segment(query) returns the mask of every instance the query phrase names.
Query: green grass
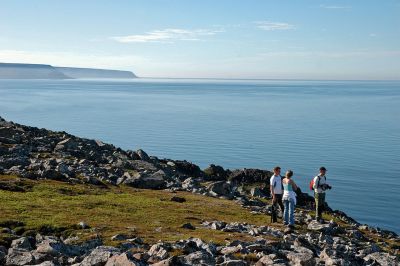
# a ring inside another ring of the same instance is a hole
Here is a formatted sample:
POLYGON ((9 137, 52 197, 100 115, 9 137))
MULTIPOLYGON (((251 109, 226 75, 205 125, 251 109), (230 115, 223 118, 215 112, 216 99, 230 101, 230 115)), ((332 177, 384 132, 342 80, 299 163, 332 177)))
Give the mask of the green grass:
MULTIPOLYGON (((269 223, 270 217, 264 215, 252 214, 232 201, 217 199, 185 192, 172 193, 164 191, 135 189, 128 187, 120 187, 108 186, 104 188, 88 185, 75 185, 54 181, 35 181, 8 176, 0 175, 0 183, 24 187, 25 192, 18 192, 0 189, 0 225, 8 221, 17 221, 24 222, 23 226, 18 225, 19 232, 32 232, 29 230, 38 230, 70 235, 79 235, 83 239, 98 236, 103 237, 107 244, 115 244, 109 240, 112 235, 119 233, 127 233, 142 237, 147 243, 153 243, 159 240, 168 241, 173 241, 190 237, 199 237, 207 241, 213 241, 217 243, 224 243, 224 240, 241 239, 249 239, 249 235, 222 232, 199 227, 202 220, 220 220, 228 222, 246 222, 258 225, 265 225, 269 223), (89 230, 78 230, 75 225, 83 220, 93 228, 89 230), (184 203, 171 202, 170 198, 175 195, 183 197, 188 201, 184 203), (194 230, 182 229, 180 225, 190 222, 198 228, 194 230)), ((0 233, 5 238, 5 234, 0 233)))

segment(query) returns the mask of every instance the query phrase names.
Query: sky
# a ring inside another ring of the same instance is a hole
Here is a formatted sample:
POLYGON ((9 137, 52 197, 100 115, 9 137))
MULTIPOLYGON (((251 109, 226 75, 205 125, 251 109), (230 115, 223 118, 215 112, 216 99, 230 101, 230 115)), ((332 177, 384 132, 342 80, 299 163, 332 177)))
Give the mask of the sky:
POLYGON ((39 63, 55 65, 129 70, 141 77, 200 78, 254 78, 277 79, 400 79, 400 0, 317 1, 261 0, 120 0, 116 1, 102 0, 37 0, 33 1, 19 0, 0 0, 0 62, 39 63))

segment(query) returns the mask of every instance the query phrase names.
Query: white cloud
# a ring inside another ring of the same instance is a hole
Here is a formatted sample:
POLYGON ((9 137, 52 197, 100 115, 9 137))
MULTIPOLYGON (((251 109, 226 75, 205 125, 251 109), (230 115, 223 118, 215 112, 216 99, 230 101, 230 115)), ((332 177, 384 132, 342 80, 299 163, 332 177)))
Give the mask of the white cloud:
POLYGON ((377 34, 373 33, 370 33, 369 36, 370 37, 375 38, 373 37, 377 37, 377 34))
POLYGON ((10 50, 0 50, 0 62, 20 63, 49 64, 55 66, 68 66, 81 67, 104 68, 108 68, 126 70, 135 70, 138 65, 148 62, 148 59, 139 56, 131 55, 105 55, 81 54, 66 52, 50 52, 32 51, 10 50))
POLYGON ((347 10, 353 8, 350 6, 343 6, 327 5, 320 5, 320 8, 329 9, 338 9, 347 10))
POLYGON ((257 21, 253 23, 255 23, 257 24, 257 28, 268 31, 283 30, 290 30, 295 29, 295 26, 291 24, 287 23, 279 22, 261 21, 257 21))
POLYGON ((386 51, 360 51, 338 52, 333 52, 319 51, 311 52, 307 51, 299 52, 268 52, 259 54, 259 56, 264 57, 314 57, 333 58, 337 58, 360 57, 387 57, 400 56, 400 50, 388 50, 386 51))
POLYGON ((156 30, 149 32, 145 34, 135 35, 122 36, 110 37, 114 40, 123 43, 133 43, 156 42, 167 42, 171 43, 177 40, 184 41, 197 41, 201 40, 201 37, 213 35, 224 31, 221 29, 217 30, 201 29, 192 30, 180 29, 165 29, 163 30, 156 30))

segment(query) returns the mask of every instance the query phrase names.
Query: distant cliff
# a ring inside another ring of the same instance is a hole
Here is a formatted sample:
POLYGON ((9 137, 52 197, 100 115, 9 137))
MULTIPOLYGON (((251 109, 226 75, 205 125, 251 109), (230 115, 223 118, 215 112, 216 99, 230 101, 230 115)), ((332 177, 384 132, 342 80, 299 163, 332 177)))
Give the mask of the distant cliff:
POLYGON ((101 79, 118 78, 125 79, 138 78, 135 74, 129 71, 111 70, 101 69, 83 68, 61 67, 54 67, 50 65, 40 64, 30 64, 8 63, 0 63, 0 79, 75 79, 96 78, 101 79))
POLYGON ((137 76, 131 72, 130 71, 112 70, 101 69, 83 68, 61 67, 55 67, 55 69, 59 71, 72 78, 80 79, 81 78, 125 78, 137 78, 137 76))
POLYGON ((24 64, 4 63, 0 63, 0 79, 68 79, 70 78, 60 71, 56 69, 50 65, 38 64, 24 64))

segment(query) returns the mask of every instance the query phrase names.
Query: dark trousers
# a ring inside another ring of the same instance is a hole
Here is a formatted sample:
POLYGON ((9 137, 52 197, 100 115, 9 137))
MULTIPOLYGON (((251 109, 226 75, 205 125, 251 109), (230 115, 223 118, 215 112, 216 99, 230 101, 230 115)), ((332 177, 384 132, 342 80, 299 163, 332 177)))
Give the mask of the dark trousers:
POLYGON ((275 198, 272 202, 272 213, 271 218, 272 222, 277 222, 277 213, 278 205, 282 213, 284 210, 284 208, 282 200, 282 194, 275 194, 275 198))
POLYGON ((314 198, 315 196, 316 213, 316 218, 317 220, 322 218, 322 212, 324 211, 325 203, 325 193, 317 193, 315 192, 314 198))

